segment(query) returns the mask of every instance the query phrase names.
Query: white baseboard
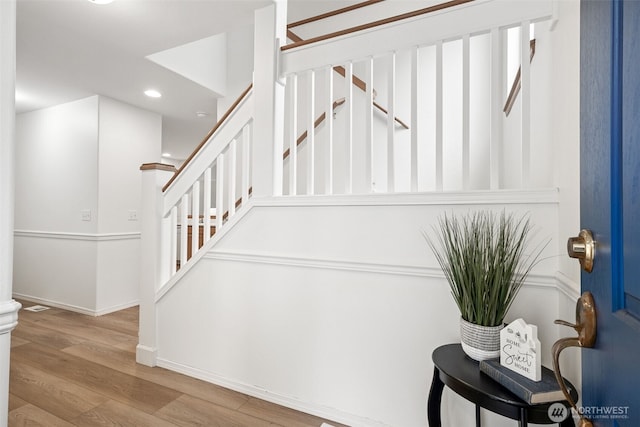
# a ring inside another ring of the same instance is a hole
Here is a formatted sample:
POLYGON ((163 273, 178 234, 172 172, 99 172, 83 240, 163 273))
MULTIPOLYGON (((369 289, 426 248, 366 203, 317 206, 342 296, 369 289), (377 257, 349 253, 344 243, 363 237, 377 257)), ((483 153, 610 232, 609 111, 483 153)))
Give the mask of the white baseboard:
POLYGON ((323 418, 332 421, 354 427, 389 427, 389 425, 381 422, 361 417, 341 411, 337 409, 325 407, 317 404, 301 401, 292 397, 277 394, 255 386, 246 384, 205 371, 166 360, 167 359, 157 358, 157 366, 161 367, 199 379, 232 390, 260 399, 292 409, 323 418))
POLYGON ((143 365, 151 367, 157 366, 157 348, 153 348, 139 344, 136 347, 136 362, 143 365))
POLYGON ((32 296, 18 293, 13 293, 13 298, 32 302, 36 304, 63 309, 66 310, 95 317, 100 316, 135 306, 139 305, 139 301, 137 300, 97 310, 92 309, 59 302, 32 296))
POLYGON ((96 310, 94 316, 100 316, 115 312, 129 308, 134 307, 139 305, 139 300, 135 300, 124 303, 112 306, 98 310, 96 310))

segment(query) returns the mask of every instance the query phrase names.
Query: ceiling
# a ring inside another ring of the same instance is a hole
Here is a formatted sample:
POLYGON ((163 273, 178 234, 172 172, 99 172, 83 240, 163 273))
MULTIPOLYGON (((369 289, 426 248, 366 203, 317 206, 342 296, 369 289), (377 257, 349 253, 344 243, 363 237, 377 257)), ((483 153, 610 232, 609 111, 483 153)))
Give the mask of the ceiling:
MULTIPOLYGON (((17 0, 17 56, 16 107, 18 114, 99 94, 163 115, 163 151, 170 151, 178 158, 185 158, 214 124, 218 94, 147 59, 149 55, 244 26, 252 32, 254 10, 269 4, 270 0, 115 0, 112 4, 98 5, 86 0, 17 0), (162 92, 162 98, 152 100, 142 93, 149 88, 155 88, 162 92), (206 118, 197 118, 196 111, 209 113, 206 118)), ((346 0, 289 0, 288 10, 290 22, 355 2, 346 0)))

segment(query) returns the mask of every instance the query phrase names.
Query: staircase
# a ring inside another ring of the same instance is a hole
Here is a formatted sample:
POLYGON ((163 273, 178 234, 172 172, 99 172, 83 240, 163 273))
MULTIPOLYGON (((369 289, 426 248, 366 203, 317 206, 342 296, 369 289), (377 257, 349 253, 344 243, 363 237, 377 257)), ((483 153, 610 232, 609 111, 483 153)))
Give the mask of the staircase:
MULTIPOLYGON (((281 3, 256 12, 254 81, 177 172, 155 164, 143 165, 142 254, 139 363, 167 367, 229 388, 352 425, 423 425, 426 388, 431 376, 430 353, 438 344, 457 340, 457 315, 443 277, 420 234, 431 229, 441 212, 480 209, 528 211, 543 234, 557 231, 558 192, 554 187, 553 166, 539 160, 553 157, 553 149, 544 130, 549 126, 544 107, 536 97, 546 71, 544 47, 554 15, 553 1, 457 0, 319 36, 298 37, 313 20, 286 29, 281 3), (539 43, 535 62, 531 62, 532 31, 539 43), (509 92, 513 92, 509 116, 504 111, 509 92)), ((549 261, 531 276, 532 284, 544 290, 534 297, 542 301, 554 292, 556 261, 549 261)), ((533 320, 554 314, 525 307, 533 320)))

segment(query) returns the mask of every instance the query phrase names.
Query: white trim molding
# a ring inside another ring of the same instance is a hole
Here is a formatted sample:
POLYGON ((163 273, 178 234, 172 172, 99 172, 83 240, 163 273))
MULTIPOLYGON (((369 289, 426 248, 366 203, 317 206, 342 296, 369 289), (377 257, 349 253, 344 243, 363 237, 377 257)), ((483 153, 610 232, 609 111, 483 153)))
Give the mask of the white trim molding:
POLYGON ((403 193, 352 195, 310 196, 252 197, 252 204, 258 207, 285 206, 373 206, 448 205, 480 205, 525 204, 557 204, 559 200, 559 192, 557 188, 548 189, 494 190, 460 191, 438 192, 403 193))
MULTIPOLYGON (((240 251, 222 251, 212 250, 203 255, 203 259, 238 262, 278 265, 289 267, 296 267, 347 271, 408 276, 447 280, 441 268, 392 264, 369 263, 354 261, 345 261, 334 259, 327 259, 304 257, 296 257, 277 255, 252 253, 240 251)), ((529 274, 524 286, 561 290, 561 286, 556 277, 551 275, 529 274)))
POLYGON ((205 259, 254 263, 313 268, 352 271, 386 274, 403 275, 436 278, 445 278, 440 268, 434 268, 415 266, 372 263, 368 263, 353 261, 345 261, 334 259, 325 259, 305 257, 295 257, 234 251, 221 251, 213 250, 203 255, 205 259))
POLYGON ((107 233, 100 234, 84 233, 78 233, 51 231, 21 230, 14 230, 14 236, 17 237, 44 238, 53 239, 70 240, 93 241, 97 242, 106 241, 131 240, 140 239, 140 232, 107 233))
POLYGON ((4 334, 9 333, 17 326, 18 322, 18 313, 22 305, 14 300, 5 301, 0 304, 0 334, 4 334))
POLYGON ((561 272, 556 273, 556 280, 558 291, 563 294, 571 300, 576 300, 580 297, 581 285, 570 278, 561 272))

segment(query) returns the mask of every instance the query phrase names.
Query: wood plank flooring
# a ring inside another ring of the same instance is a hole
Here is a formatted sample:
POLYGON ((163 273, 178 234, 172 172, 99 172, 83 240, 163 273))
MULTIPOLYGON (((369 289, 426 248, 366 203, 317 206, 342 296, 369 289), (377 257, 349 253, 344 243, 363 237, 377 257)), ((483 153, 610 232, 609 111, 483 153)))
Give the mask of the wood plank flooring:
MULTIPOLYGON (((336 427, 340 424, 289 409, 161 368, 151 368, 135 363, 135 348, 137 343, 138 307, 99 317, 92 317, 55 308, 39 312, 20 311, 19 324, 12 334, 9 412, 9 426, 43 426, 50 427, 87 426, 159 427, 192 426, 253 426, 316 427, 326 423, 336 427)), ((20 301, 25 308, 35 304, 20 301)))

